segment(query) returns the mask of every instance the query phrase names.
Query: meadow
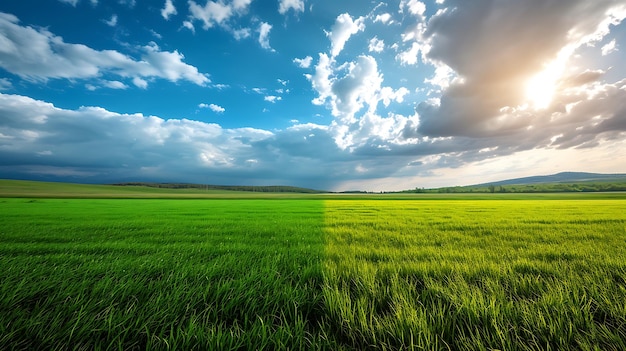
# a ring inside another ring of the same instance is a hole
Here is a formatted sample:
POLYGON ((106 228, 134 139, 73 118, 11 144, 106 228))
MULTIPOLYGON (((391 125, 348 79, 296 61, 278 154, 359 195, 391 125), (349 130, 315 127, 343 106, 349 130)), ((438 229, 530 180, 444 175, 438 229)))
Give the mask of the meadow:
POLYGON ((98 349, 141 350, 196 349, 231 350, 264 349, 317 350, 626 350, 626 195, 530 198, 516 197, 486 199, 473 197, 375 197, 311 196, 304 198, 229 198, 222 193, 211 199, 119 199, 16 197, 0 199, 0 350, 61 349, 85 350, 98 349))

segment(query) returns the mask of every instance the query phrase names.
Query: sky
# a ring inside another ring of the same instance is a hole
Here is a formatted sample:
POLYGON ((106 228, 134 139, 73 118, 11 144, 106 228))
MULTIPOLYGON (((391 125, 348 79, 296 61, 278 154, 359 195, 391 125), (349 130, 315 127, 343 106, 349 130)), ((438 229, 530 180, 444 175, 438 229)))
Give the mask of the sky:
POLYGON ((626 174, 626 0, 438 0, 434 1, 190 0, 22 0, 0 2, 0 178, 97 183, 138 181, 241 185, 287 185, 337 191, 352 190, 385 191, 474 184, 497 180, 570 171, 626 174))

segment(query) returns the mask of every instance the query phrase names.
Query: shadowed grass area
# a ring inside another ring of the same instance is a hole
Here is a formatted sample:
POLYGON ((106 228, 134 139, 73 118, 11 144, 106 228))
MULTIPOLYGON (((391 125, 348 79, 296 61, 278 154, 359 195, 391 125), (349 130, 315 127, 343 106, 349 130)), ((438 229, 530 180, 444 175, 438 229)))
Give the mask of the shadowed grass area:
POLYGON ((545 350, 583 349, 624 350, 626 346, 626 202, 619 201, 346 201, 326 201, 325 227, 327 240, 324 268, 324 294, 328 321, 338 340, 345 345, 357 349, 545 350))
POLYGON ((48 200, 3 199, 0 203, 0 270, 3 274, 0 290, 0 349, 124 349, 297 349, 336 348, 318 324, 323 312, 321 292, 322 276, 320 264, 322 252, 322 203, 317 201, 245 200, 48 200))

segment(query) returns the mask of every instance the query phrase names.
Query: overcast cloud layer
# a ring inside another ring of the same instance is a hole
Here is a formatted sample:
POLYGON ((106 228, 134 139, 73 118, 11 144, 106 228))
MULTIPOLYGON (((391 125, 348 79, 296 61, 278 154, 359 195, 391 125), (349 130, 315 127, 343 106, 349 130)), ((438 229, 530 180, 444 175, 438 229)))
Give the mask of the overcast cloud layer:
POLYGON ((0 5, 0 177, 91 182, 149 181, 261 185, 282 184, 332 190, 362 189, 375 191, 476 183, 490 180, 563 171, 626 172, 626 95, 625 38, 626 1, 541 0, 521 1, 401 1, 362 5, 345 10, 331 3, 294 0, 277 1, 273 9, 261 8, 251 0, 217 1, 163 1, 162 7, 142 9, 139 4, 125 3, 119 15, 103 11, 101 2, 58 1, 58 8, 71 14, 88 13, 102 17, 99 25, 119 29, 115 47, 105 47, 106 41, 79 42, 65 38, 64 28, 25 21, 17 10, 0 5), (160 94, 180 94, 181 109, 162 115, 141 108, 150 95, 157 107, 160 94), (153 28, 143 26, 144 37, 133 37, 132 31, 121 24, 132 11, 146 11, 153 28), (222 50, 219 43, 200 51, 201 35, 216 35, 230 48, 222 50), (206 62, 221 50, 230 54, 223 60, 206 62), (174 36, 188 39, 177 46, 174 36), (77 92, 73 101, 62 95, 77 92))

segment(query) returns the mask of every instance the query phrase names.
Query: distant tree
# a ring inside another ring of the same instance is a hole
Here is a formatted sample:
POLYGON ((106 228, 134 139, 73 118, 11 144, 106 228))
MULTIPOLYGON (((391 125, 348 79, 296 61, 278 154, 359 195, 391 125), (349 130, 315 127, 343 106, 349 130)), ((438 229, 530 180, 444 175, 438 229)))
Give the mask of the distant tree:
POLYGON ((488 188, 490 192, 490 193, 494 193, 495 191, 495 186, 493 185, 489 185, 488 188))

